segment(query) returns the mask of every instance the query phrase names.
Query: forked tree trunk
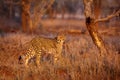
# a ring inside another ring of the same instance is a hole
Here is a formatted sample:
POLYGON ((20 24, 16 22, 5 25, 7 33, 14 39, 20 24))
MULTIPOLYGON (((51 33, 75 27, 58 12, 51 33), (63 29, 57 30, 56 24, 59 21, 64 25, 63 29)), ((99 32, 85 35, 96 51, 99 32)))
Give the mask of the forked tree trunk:
POLYGON ((92 12, 93 12, 92 9, 93 11, 92 7, 93 9, 92 5, 93 7, 93 0, 84 0, 84 7, 85 7, 84 11, 86 19, 86 25, 90 35, 91 36, 94 43, 98 48, 101 54, 102 57, 103 55, 103 53, 107 53, 107 51, 103 41, 99 33, 98 32, 95 21, 95 18, 92 12))
POLYGON ((48 8, 49 9, 54 2, 54 0, 50 0, 50 2, 49 2, 46 0, 37 0, 39 1, 33 0, 22 0, 22 27, 24 32, 26 32, 27 31, 32 33, 36 28, 39 24, 40 22, 40 15, 46 14, 45 13, 48 8), (36 6, 35 4, 34 8, 33 13, 33 18, 31 18, 31 16, 30 9, 32 1, 34 4, 34 2, 38 5, 36 6), (46 9, 43 8, 47 7, 46 8, 46 9))
POLYGON ((103 53, 107 53, 107 50, 103 41, 99 33, 98 32, 97 27, 95 23, 95 19, 90 17, 87 17, 86 20, 86 25, 90 35, 94 43, 98 48, 100 52, 101 56, 103 56, 103 53))

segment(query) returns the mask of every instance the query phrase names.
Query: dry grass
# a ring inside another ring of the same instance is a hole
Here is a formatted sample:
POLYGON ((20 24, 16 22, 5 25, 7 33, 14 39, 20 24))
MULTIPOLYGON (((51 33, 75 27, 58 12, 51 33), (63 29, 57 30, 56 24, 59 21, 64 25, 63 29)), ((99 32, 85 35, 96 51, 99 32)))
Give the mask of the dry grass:
POLYGON ((119 30, 120 30, 119 26, 120 24, 119 23, 117 27, 109 27, 111 28, 105 27, 100 27, 99 32, 104 35, 104 36, 102 36, 104 40, 107 45, 109 53, 111 53, 104 57, 100 57, 97 48, 96 48, 86 30, 85 25, 83 21, 79 21, 68 20, 70 21, 64 20, 45 20, 41 22, 43 26, 38 29, 37 28, 38 35, 34 34, 33 35, 27 34, 20 32, 8 31, 11 30, 7 27, 4 27, 2 23, 0 23, 1 24, 0 29, 0 74, 0 80, 120 80, 120 34, 119 30), (36 67, 36 65, 34 62, 34 57, 29 63, 29 68, 26 68, 22 65, 18 63, 18 57, 23 53, 25 48, 24 44, 29 41, 34 37, 39 35, 40 36, 49 37, 53 38, 56 34, 58 32, 62 32, 60 31, 64 31, 68 32, 66 42, 65 42, 62 54, 62 58, 57 64, 53 65, 52 62, 52 56, 51 54, 50 59, 43 56, 42 62, 40 67, 36 67), (3 32, 15 32, 13 33, 5 33, 3 32), (109 36, 105 36, 106 35, 110 35, 109 36), (1 29, 4 28, 6 29, 1 29))
MULTIPOLYGON (((19 55, 23 52, 24 46, 23 46, 26 42, 31 40, 35 35, 30 35, 22 33, 18 33, 14 34, 15 33, 11 33, 9 34, 5 34, 5 35, 0 37, 0 80, 97 80, 120 80, 120 54, 118 54, 120 50, 120 39, 117 35, 117 37, 111 36, 105 37, 107 36, 103 36, 106 43, 109 46, 108 49, 111 54, 108 55, 104 57, 100 57, 97 49, 94 45, 91 39, 88 35, 79 35, 75 36, 70 34, 67 35, 67 39, 64 45, 63 53, 62 56, 63 56, 61 60, 56 64, 54 65, 46 59, 45 60, 41 62, 41 66, 38 69, 36 66, 34 62, 34 59, 30 61, 29 66, 29 68, 25 68, 25 67, 18 63, 18 59, 19 55)), ((52 60, 52 58, 49 59, 52 60)))

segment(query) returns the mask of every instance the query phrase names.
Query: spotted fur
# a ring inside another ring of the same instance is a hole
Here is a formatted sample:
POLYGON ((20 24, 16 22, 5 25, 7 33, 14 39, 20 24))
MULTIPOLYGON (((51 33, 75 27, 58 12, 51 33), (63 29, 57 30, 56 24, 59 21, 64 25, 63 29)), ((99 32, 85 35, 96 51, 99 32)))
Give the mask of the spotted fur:
POLYGON ((31 41, 27 43, 28 45, 28 47, 25 54, 21 55, 19 58, 20 63, 23 62, 27 67, 28 65, 28 61, 35 56, 36 58, 36 63, 39 67, 40 63, 40 61, 42 53, 45 52, 51 54, 55 55, 54 56, 54 63, 56 63, 58 59, 61 55, 63 44, 65 40, 65 36, 63 35, 58 35, 57 37, 53 39, 49 38, 37 37, 32 39, 31 41))

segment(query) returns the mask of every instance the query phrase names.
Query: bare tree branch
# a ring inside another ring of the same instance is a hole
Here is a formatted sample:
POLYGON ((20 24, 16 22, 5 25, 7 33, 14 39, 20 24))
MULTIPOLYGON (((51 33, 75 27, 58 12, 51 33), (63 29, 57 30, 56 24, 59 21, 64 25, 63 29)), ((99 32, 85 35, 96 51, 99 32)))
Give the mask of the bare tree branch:
POLYGON ((41 15, 44 15, 47 10, 51 7, 55 0, 37 0, 40 2, 35 2, 35 4, 33 12, 33 16, 34 16, 32 20, 33 20, 33 26, 35 27, 39 24, 40 20, 39 20, 41 15))
POLYGON ((108 20, 116 16, 119 16, 120 12, 120 10, 118 10, 118 11, 112 14, 107 16, 107 17, 100 19, 95 20, 95 23, 99 22, 103 22, 108 20))

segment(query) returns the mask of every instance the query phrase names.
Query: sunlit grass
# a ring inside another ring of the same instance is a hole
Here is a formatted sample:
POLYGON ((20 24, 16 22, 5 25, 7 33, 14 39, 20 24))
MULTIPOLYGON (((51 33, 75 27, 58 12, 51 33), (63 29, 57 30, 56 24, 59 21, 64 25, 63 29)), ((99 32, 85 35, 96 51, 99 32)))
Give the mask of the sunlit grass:
POLYGON ((99 54, 99 52, 93 43, 90 37, 91 36, 86 35, 74 36, 68 34, 67 37, 67 39, 63 47, 62 57, 57 64, 53 64, 52 61, 52 57, 50 57, 50 59, 45 58, 44 61, 41 62, 41 66, 37 67, 36 68, 36 64, 34 62, 34 57, 29 63, 29 67, 27 68, 22 65, 18 63, 18 58, 23 51, 25 46, 24 45, 24 44, 32 39, 32 38, 37 35, 30 35, 22 33, 18 33, 14 34, 15 33, 11 33, 9 34, 5 34, 5 35, 0 37, 0 80, 88 80, 86 79, 91 80, 119 80, 120 78, 120 55, 118 54, 120 38, 116 37, 104 37, 105 43, 109 45, 108 46, 110 54, 104 57, 100 57, 99 54))

